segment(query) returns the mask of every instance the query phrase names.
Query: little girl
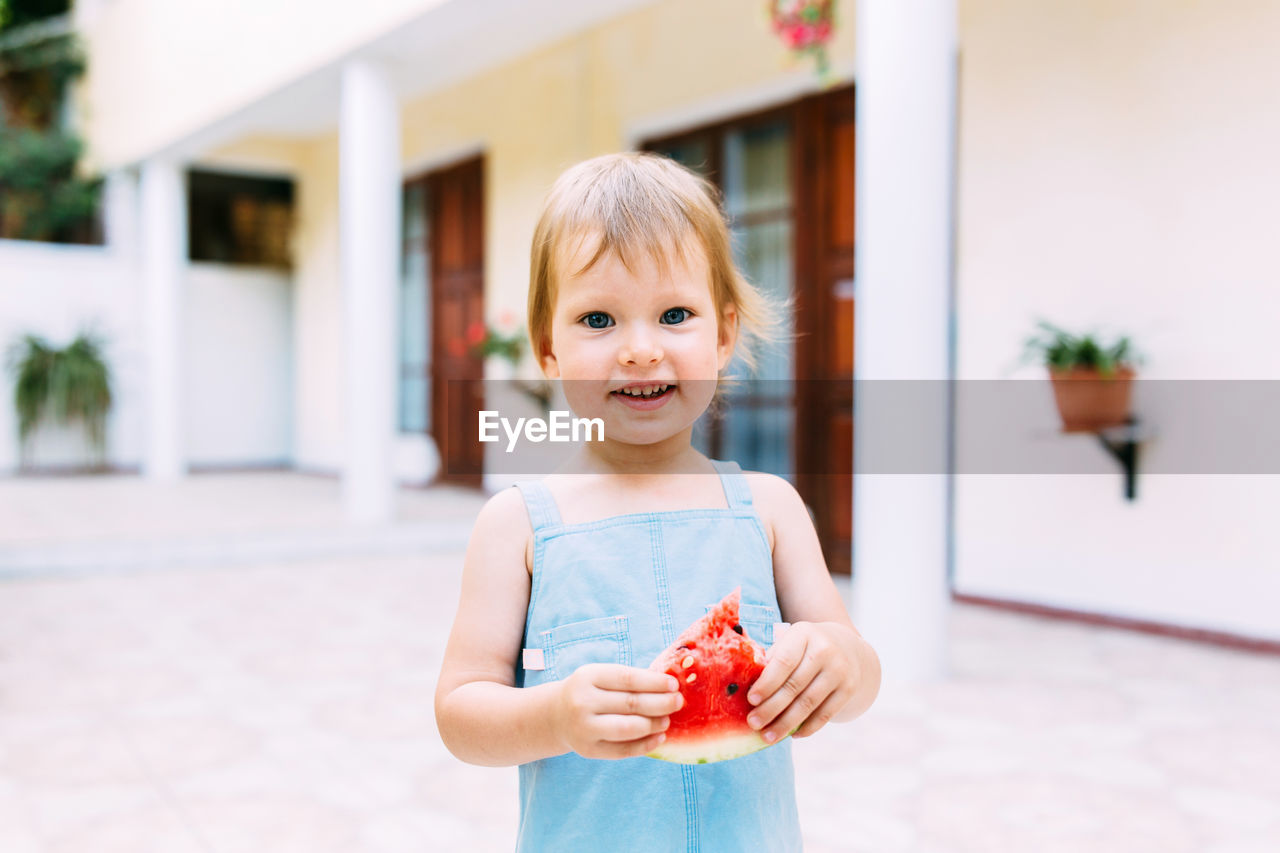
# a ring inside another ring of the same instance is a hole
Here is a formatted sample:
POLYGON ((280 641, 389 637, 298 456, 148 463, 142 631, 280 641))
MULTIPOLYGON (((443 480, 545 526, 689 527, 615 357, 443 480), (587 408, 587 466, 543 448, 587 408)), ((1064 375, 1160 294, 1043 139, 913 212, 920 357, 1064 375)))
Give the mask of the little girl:
POLYGON ((617 154, 582 162, 559 177, 534 234, 529 309, 530 340, 547 377, 560 380, 575 415, 604 420, 604 440, 585 443, 571 461, 546 480, 499 492, 481 509, 466 556, 459 604, 436 693, 436 715, 444 743, 461 760, 482 765, 520 765, 519 851, 787 852, 801 848, 789 741, 738 759, 700 766, 677 765, 642 757, 656 747, 681 699, 674 677, 645 668, 681 631, 737 586, 742 588, 741 622, 750 637, 770 646, 764 671, 748 695, 751 725, 768 741, 813 735, 831 720, 851 720, 871 705, 880 684, 879 659, 853 627, 828 572, 807 510, 789 482, 708 459, 691 446, 692 425, 709 406, 742 332, 767 336, 767 306, 733 266, 728 231, 713 187, 671 160, 647 154, 617 154))

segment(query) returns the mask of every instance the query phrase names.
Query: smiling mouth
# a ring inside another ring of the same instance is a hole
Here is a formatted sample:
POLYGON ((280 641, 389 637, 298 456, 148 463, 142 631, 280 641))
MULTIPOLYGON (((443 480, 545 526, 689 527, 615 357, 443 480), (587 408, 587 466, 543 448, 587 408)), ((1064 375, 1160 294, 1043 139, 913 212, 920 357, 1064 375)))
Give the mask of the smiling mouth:
POLYGON ((652 400, 666 395, 676 387, 673 383, 661 384, 631 386, 610 392, 614 395, 639 400, 652 400))

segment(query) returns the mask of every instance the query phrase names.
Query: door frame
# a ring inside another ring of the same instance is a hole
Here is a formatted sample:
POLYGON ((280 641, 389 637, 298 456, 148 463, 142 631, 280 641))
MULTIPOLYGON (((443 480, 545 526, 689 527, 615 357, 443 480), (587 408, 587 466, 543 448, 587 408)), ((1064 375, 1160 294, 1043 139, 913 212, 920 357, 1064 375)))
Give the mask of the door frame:
POLYGON ((485 320, 485 284, 484 261, 485 229, 485 158, 482 152, 469 154, 461 159, 442 163, 403 181, 402 191, 416 184, 423 185, 428 247, 427 286, 427 315, 421 319, 430 326, 427 372, 430 378, 430 393, 426 403, 429 432, 439 450, 440 464, 437 481, 480 488, 483 480, 483 456, 474 430, 448 430, 448 424, 468 420, 457 416, 458 410, 483 409, 483 359, 468 352, 460 353, 450 352, 450 345, 457 342, 459 329, 443 329, 442 266, 444 254, 441 250, 442 230, 437 213, 441 182, 457 179, 469 171, 478 171, 471 205, 462 225, 463 251, 474 259, 477 273, 472 287, 475 309, 469 312, 463 327, 485 320))

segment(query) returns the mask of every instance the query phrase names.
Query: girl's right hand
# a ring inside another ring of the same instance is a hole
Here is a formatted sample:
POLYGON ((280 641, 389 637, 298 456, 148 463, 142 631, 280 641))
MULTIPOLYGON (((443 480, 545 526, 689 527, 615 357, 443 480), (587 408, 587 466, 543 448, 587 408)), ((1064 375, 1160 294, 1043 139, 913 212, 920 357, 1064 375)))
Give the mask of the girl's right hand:
POLYGON ((664 732, 670 723, 669 715, 684 705, 676 679, 665 673, 616 664, 586 664, 562 681, 559 696, 555 706, 555 731, 561 742, 583 757, 598 759, 618 759, 645 755, 655 749, 665 738, 664 732))

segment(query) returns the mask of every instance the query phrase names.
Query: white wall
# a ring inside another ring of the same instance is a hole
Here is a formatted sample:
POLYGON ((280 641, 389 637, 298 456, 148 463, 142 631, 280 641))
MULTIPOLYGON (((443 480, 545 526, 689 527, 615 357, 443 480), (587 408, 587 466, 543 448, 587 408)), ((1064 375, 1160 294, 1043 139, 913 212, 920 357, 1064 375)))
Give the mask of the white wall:
POLYGON ((184 435, 188 464, 195 466, 230 466, 246 464, 289 464, 292 460, 293 416, 293 348, 292 281, 288 272, 196 262, 188 267, 186 282, 186 334, 184 338, 184 435))
MULTIPOLYGON (((188 461, 193 465, 236 466, 291 463, 293 458, 293 388, 292 283, 289 275, 275 271, 196 264, 189 267, 185 284, 184 375, 184 440, 188 461)), ((145 439, 144 400, 146 371, 141 304, 141 281, 128 246, 118 248, 62 246, 0 240, 0 341, 6 348, 17 336, 29 332, 41 335, 57 346, 65 345, 86 323, 95 325, 107 339, 106 355, 113 374, 114 403, 107 430, 107 462, 115 468, 139 467, 145 439)), ((79 431, 51 429, 36 433, 33 464, 48 468, 79 466, 88 461, 79 431)), ((6 370, 0 381, 0 474, 15 472, 20 464, 12 380, 6 370)))
MULTIPOLYGON (((958 254, 958 373, 962 379, 1043 378, 1040 369, 1010 370, 1036 317, 1078 329, 1097 326, 1130 332, 1147 359, 1141 375, 1149 379, 1280 379, 1280 351, 1271 342, 1280 301, 1273 240, 1280 209, 1280 60, 1273 34, 1280 31, 1280 5, 1264 0, 1187 3, 1048 0, 1031 4, 962 0, 958 254)), ((1280 539, 1274 531, 1274 507, 1280 505, 1280 476, 1139 476, 1137 502, 1123 500, 1119 470, 1089 438, 1047 436, 1056 419, 1046 383, 1043 405, 1009 436, 1014 446, 1048 442, 1104 473, 1086 476, 960 477, 956 489, 956 586, 959 591, 1280 639, 1280 539)), ((1165 400, 1143 403, 1141 387, 1137 408, 1158 436, 1144 449, 1146 470, 1176 471, 1195 412, 1165 400)), ((1267 440, 1268 423, 1216 431, 1221 442, 1267 440)), ((966 434, 1001 426, 998 414, 976 412, 960 422, 962 455, 966 434)))
MULTIPOLYGON (((140 303, 140 283, 129 256, 122 251, 103 247, 57 246, 22 241, 0 240, 0 345, 6 350, 21 334, 32 333, 45 337, 52 345, 65 346, 85 326, 94 325, 106 340, 105 355, 113 374, 115 402, 107 425, 108 459, 113 465, 138 466, 142 447, 142 395, 145 372, 140 303)), ((0 378, 0 473, 13 472, 19 465, 17 422, 13 404, 13 384, 7 366, 0 378)), ((37 434, 35 466, 60 466, 85 464, 84 449, 76 434, 37 434)))

